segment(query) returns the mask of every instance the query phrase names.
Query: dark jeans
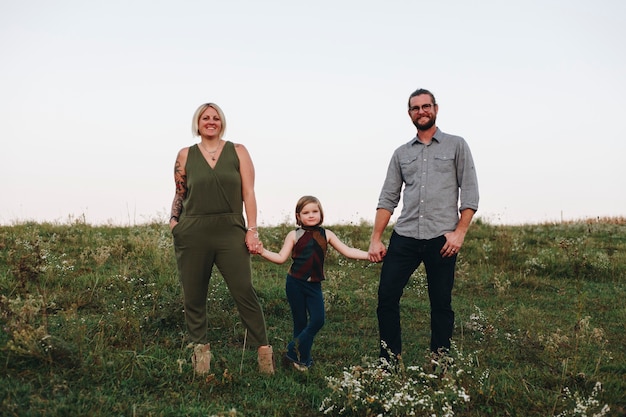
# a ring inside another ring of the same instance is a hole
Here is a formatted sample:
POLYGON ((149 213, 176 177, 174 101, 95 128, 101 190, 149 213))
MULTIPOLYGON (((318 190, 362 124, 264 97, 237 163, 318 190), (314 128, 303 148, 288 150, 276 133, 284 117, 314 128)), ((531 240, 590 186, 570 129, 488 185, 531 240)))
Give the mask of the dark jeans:
MULTIPOLYGON (((431 311, 431 334, 430 351, 437 352, 440 348, 449 349, 454 323, 454 313, 451 306, 451 297, 454 280, 456 255, 445 258, 441 256, 440 251, 446 241, 445 236, 427 240, 420 240, 401 236, 393 231, 387 253, 384 259, 379 282, 377 312, 379 327, 380 339, 386 343, 387 347, 395 356, 402 352, 402 346, 400 316, 400 299, 410 277, 423 261, 426 270, 431 311)), ((381 346, 380 357, 390 358, 387 351, 381 346)))
POLYGON ((286 295, 291 308, 293 323, 293 338, 287 347, 287 356, 294 361, 307 366, 311 366, 313 361, 311 355, 311 350, 314 338, 319 331, 323 327, 325 320, 325 310, 321 282, 309 282, 291 277, 287 274, 286 285, 286 295))

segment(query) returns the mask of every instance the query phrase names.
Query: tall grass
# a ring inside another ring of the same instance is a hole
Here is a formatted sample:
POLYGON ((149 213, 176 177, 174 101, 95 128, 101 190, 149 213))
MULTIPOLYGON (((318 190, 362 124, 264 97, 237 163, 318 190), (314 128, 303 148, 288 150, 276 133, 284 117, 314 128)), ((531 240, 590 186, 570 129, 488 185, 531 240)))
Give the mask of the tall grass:
MULTIPOLYGON (((456 316, 453 351, 448 357, 434 358, 429 354, 429 310, 423 266, 415 273, 402 298, 403 359, 383 367, 376 356, 379 349, 375 308, 380 265, 346 259, 331 250, 326 267, 328 280, 323 283, 328 318, 313 347, 315 366, 307 373, 280 368, 271 377, 258 374, 255 347, 249 346, 235 307, 219 273, 215 270, 209 293, 210 340, 214 358, 209 376, 193 376, 169 228, 159 223, 131 227, 91 226, 78 221, 70 224, 24 223, 0 228, 0 416, 236 416, 401 415, 510 416, 626 416, 626 291, 626 219, 600 219, 566 223, 498 227, 476 220, 460 253, 453 299, 456 316)), ((254 282, 265 312, 270 338, 278 359, 291 335, 290 311, 284 295, 285 267, 253 257, 254 282)), ((370 224, 328 226, 348 244, 365 249, 369 246, 370 224)), ((279 249, 290 226, 285 224, 260 230, 265 247, 279 249)))

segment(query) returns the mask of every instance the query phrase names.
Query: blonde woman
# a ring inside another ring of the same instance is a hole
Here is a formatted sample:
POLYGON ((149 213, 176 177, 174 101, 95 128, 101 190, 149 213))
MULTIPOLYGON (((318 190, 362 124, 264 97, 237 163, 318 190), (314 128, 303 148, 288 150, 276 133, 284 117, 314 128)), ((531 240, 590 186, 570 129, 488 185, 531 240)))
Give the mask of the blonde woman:
POLYGON ((179 278, 183 289, 185 318, 189 337, 194 346, 193 361, 195 373, 202 374, 209 372, 211 359, 210 345, 208 340, 207 295, 212 269, 215 264, 223 277, 236 304, 242 322, 250 338, 258 347, 258 363, 261 372, 270 374, 274 372, 273 353, 267 337, 264 315, 252 283, 250 255, 258 252, 261 246, 257 231, 257 206, 254 188, 254 168, 252 160, 245 146, 222 139, 227 125, 221 108, 213 103, 206 103, 198 107, 192 118, 192 133, 199 138, 199 142, 180 150, 176 159, 174 172, 175 194, 171 210, 170 227, 173 235, 179 278))

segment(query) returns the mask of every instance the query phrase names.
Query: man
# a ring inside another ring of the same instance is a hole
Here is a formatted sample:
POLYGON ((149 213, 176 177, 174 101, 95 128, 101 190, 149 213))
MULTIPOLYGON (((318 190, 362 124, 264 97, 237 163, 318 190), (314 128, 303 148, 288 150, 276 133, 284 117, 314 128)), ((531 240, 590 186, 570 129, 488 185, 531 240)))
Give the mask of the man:
POLYGON ((440 353, 449 350, 454 323, 454 313, 451 302, 456 260, 473 216, 478 208, 479 193, 474 163, 467 143, 463 138, 443 133, 436 125, 438 106, 434 96, 429 90, 419 89, 410 95, 408 103, 408 114, 417 129, 417 135, 407 143, 396 149, 389 164, 387 175, 379 199, 369 249, 369 259, 373 262, 383 261, 379 283, 377 312, 381 345, 380 357, 390 359, 389 351, 398 358, 402 351, 400 316, 400 298, 410 277, 423 261, 426 270, 431 311, 431 335, 430 348, 433 353, 440 353), (403 194, 403 208, 393 230, 387 250, 382 242, 382 236, 393 212, 403 194))

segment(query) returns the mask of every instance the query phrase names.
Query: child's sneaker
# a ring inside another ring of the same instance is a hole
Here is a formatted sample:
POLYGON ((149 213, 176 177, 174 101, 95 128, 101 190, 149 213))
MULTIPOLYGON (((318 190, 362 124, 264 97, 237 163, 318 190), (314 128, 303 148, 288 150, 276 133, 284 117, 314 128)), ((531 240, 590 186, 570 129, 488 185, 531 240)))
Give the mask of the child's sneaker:
POLYGON ((293 369, 297 370, 301 372, 305 372, 309 370, 309 366, 307 366, 304 364, 296 361, 292 359, 286 354, 283 357, 283 365, 284 367, 293 369))
POLYGON ((292 362, 292 367, 296 370, 302 372, 307 372, 309 369, 310 368, 305 365, 303 365, 296 362, 292 362))

